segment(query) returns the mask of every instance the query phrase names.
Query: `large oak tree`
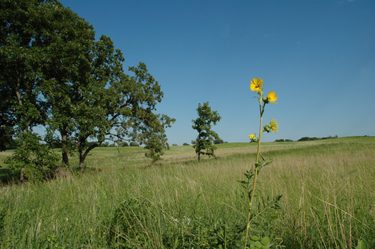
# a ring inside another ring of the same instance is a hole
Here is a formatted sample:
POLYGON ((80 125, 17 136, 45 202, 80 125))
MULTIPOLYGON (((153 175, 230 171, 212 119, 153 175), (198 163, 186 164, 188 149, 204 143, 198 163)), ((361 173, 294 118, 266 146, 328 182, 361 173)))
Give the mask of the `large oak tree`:
MULTIPOLYGON (((163 121, 167 116, 158 115, 156 105, 161 102, 163 95, 159 84, 148 71, 144 62, 125 71, 124 66, 124 58, 122 52, 116 48, 109 37, 103 35, 96 41, 93 27, 69 9, 61 5, 58 1, 48 0, 0 0, 0 96, 2 100, 0 107, 0 141, 7 142, 16 130, 32 132, 36 126, 44 126, 47 132, 47 140, 62 147, 62 163, 69 164, 69 155, 73 151, 78 151, 80 168, 84 168, 84 162, 89 152, 107 140, 118 141, 131 140, 147 144, 150 136, 143 135, 152 131, 164 134, 165 125, 163 121)), ((157 136, 165 140, 165 136, 157 136)))

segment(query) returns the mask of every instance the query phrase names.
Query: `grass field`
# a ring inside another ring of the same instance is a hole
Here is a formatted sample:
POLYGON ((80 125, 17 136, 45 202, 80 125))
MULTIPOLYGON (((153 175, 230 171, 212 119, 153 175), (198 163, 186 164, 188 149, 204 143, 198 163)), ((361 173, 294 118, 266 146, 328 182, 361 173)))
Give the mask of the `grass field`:
MULTIPOLYGON (((243 172, 254 163, 255 145, 246 143, 228 143, 219 146, 217 152, 218 158, 196 162, 192 146, 175 146, 168 150, 159 164, 151 166, 142 148, 127 147, 119 148, 100 148, 93 150, 87 161, 88 169, 83 175, 74 175, 64 171, 57 180, 37 184, 7 185, 0 187, 0 248, 234 248, 241 245, 241 235, 238 231, 246 222, 246 203, 239 180, 243 179, 243 172)), ((359 240, 366 242, 368 248, 375 248, 375 137, 351 137, 307 142, 265 143, 263 149, 268 158, 273 158, 273 163, 265 168, 260 175, 260 200, 283 194, 280 210, 269 210, 269 214, 258 220, 256 231, 258 235, 271 237, 275 248, 355 248, 359 240)), ((7 155, 0 152, 0 162, 7 155)))

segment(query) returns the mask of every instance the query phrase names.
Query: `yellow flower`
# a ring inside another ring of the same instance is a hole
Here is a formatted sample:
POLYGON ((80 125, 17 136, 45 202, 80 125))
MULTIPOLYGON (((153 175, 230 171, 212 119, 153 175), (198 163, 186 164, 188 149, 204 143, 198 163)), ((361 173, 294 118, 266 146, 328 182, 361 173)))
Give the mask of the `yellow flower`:
POLYGON ((248 136, 251 141, 256 141, 256 135, 254 133, 250 133, 252 134, 248 134, 250 135, 248 136))
POLYGON ((269 124, 270 128, 272 132, 277 132, 278 130, 278 124, 276 120, 272 119, 269 124))
POLYGON ((269 103, 275 103, 277 101, 278 97, 275 91, 270 91, 267 95, 267 97, 266 102, 269 103))
POLYGON ((263 84, 263 80, 260 78, 253 78, 250 83, 250 90, 256 92, 260 94, 262 92, 263 84))

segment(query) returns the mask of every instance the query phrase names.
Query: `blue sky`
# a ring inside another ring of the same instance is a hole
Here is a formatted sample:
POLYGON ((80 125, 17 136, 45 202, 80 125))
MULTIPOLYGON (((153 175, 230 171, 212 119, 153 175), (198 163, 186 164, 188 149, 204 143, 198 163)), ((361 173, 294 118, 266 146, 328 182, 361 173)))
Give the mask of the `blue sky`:
POLYGON ((191 129, 192 119, 196 118, 196 108, 198 103, 209 101, 210 105, 222 115, 222 121, 214 128, 225 141, 247 141, 248 134, 257 131, 257 106, 255 95, 249 91, 249 80, 254 77, 264 78, 265 89, 278 91, 279 103, 266 107, 265 120, 276 119, 280 125, 279 133, 265 136, 267 141, 279 138, 297 139, 303 136, 328 136, 375 135, 375 0, 298 0, 292 1, 248 0, 192 0, 188 1, 164 0, 133 0, 129 1, 113 0, 100 1, 96 0, 62 0, 63 3, 94 26, 97 36, 104 34, 111 37, 116 47, 122 50, 126 59, 126 66, 134 65, 141 61, 146 63, 151 73, 160 82, 165 96, 158 110, 177 119, 176 123, 167 132, 170 143, 191 142, 197 134, 191 129))

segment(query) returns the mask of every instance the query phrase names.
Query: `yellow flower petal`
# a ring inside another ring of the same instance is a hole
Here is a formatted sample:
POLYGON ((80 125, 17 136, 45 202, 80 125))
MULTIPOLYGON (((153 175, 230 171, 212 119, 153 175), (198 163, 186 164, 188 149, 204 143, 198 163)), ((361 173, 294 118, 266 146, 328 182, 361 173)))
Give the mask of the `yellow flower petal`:
POLYGON ((271 103, 275 103, 278 99, 278 97, 275 91, 270 91, 267 95, 267 102, 271 103))
POLYGON ((250 90, 258 93, 261 93, 263 88, 263 80, 260 78, 253 78, 250 82, 250 90))
POLYGON ((254 133, 250 133, 252 134, 248 134, 250 135, 248 136, 251 141, 255 141, 256 139, 256 135, 254 133))
POLYGON ((270 128, 272 132, 277 132, 278 130, 278 124, 276 120, 272 119, 269 124, 270 128))

